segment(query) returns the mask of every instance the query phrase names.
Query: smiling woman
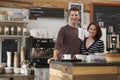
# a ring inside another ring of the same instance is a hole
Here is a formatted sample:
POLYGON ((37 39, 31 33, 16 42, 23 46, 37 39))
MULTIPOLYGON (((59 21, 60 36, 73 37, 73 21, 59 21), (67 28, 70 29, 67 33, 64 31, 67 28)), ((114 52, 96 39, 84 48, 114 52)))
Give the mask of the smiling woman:
POLYGON ((97 25, 95 23, 91 23, 91 25, 90 23, 87 29, 87 30, 89 34, 89 36, 88 37, 83 40, 85 41, 82 41, 81 48, 81 53, 86 54, 93 54, 98 52, 103 53, 104 51, 104 44, 102 40, 100 40, 100 39, 102 35, 101 28, 97 25))

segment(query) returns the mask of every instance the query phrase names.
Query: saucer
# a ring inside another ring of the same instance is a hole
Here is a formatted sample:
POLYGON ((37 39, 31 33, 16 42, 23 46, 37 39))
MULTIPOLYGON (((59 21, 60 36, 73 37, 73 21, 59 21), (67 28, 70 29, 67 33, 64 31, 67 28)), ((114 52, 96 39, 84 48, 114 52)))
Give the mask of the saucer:
POLYGON ((58 61, 63 61, 67 62, 65 61, 72 62, 79 62, 77 61, 82 62, 82 60, 80 59, 61 59, 58 61))

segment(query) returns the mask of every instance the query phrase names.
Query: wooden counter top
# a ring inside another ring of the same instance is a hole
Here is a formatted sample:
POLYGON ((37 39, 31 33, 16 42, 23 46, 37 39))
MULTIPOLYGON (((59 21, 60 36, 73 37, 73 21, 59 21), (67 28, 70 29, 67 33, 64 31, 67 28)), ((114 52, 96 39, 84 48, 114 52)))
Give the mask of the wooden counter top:
POLYGON ((94 62, 88 63, 84 62, 64 61, 52 61, 50 64, 49 75, 50 73, 49 80, 55 80, 53 79, 60 80, 120 80, 120 63, 115 63, 99 62, 94 62))
POLYGON ((98 61, 93 61, 89 63, 87 62, 73 61, 52 61, 53 64, 58 64, 72 66, 120 66, 120 62, 112 62, 100 61, 102 62, 98 61))

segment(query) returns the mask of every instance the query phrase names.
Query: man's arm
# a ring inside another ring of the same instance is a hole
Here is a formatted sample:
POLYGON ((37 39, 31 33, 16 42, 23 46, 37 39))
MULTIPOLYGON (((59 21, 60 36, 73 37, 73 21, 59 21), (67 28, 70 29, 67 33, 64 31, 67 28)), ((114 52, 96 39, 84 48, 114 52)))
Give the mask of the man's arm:
POLYGON ((48 61, 46 62, 50 63, 50 61, 54 60, 58 60, 59 56, 59 52, 56 48, 53 53, 53 57, 48 59, 48 61))
POLYGON ((56 49, 55 48, 53 55, 54 58, 57 59, 58 59, 59 55, 59 51, 56 49))

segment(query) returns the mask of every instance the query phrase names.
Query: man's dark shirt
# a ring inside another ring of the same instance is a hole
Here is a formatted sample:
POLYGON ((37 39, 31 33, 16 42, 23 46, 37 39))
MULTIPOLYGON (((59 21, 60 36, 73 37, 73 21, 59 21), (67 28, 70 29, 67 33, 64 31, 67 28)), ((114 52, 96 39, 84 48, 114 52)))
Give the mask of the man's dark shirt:
POLYGON ((81 41, 79 37, 78 39, 78 28, 73 28, 68 25, 67 25, 63 27, 59 30, 56 42, 55 47, 55 49, 59 50, 60 53, 58 54, 60 54, 59 57, 59 59, 62 55, 63 54, 79 54, 80 53, 80 49, 81 41))

